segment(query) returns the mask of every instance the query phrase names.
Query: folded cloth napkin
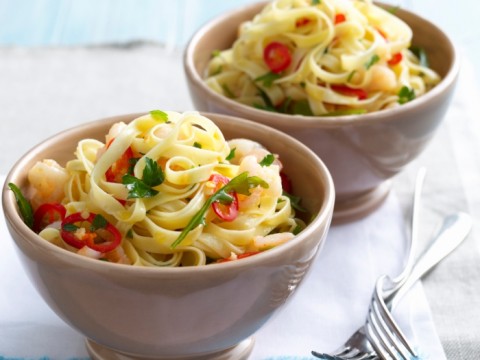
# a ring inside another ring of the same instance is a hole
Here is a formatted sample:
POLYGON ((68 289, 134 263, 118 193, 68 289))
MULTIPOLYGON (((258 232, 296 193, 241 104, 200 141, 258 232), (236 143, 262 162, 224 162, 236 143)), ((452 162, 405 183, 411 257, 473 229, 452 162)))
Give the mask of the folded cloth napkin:
MULTIPOLYGON (((254 335, 255 345, 250 360, 290 360, 311 359, 310 350, 325 352, 334 350, 354 331, 363 324, 375 281, 380 274, 397 275, 401 270, 408 244, 402 210, 393 192, 378 211, 363 219, 349 224, 332 227, 322 250, 311 269, 307 277, 284 309, 254 335)), ((0 213, 0 274, 0 360, 69 359, 88 359, 82 335, 72 329, 54 314, 38 295, 25 274, 15 252, 15 246, 6 228, 2 209, 0 213)), ((417 284, 401 303, 394 313, 404 332, 417 348, 423 359, 441 360, 446 359, 432 322, 430 311, 421 284, 417 284)), ((4 184, 4 177, 0 177, 0 184, 4 184)))

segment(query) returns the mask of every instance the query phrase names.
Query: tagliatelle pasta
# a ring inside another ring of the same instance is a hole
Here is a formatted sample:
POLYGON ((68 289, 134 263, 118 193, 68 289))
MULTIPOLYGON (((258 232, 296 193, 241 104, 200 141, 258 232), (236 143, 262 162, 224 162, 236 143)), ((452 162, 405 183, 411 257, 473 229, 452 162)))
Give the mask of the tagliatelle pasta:
POLYGON ((279 159, 257 143, 244 139, 225 140, 221 131, 212 121, 196 112, 181 113, 157 110, 138 118, 127 124, 117 123, 110 130, 104 142, 92 139, 84 139, 79 142, 73 159, 63 168, 53 160, 40 161, 29 171, 30 197, 35 211, 33 228, 44 238, 67 249, 89 257, 141 266, 179 266, 202 265, 221 259, 230 260, 254 254, 290 240, 305 224, 296 218, 291 199, 282 187, 281 166, 279 159), (62 214, 58 204, 65 209, 62 214))
POLYGON ((429 68, 423 49, 411 47, 412 29, 392 12, 385 10, 368 0, 276 0, 267 4, 262 11, 251 20, 244 23, 239 28, 238 37, 230 49, 215 52, 207 68, 205 83, 215 91, 236 101, 265 110, 302 115, 348 115, 377 111, 403 104, 427 92, 440 81, 439 75, 429 68))

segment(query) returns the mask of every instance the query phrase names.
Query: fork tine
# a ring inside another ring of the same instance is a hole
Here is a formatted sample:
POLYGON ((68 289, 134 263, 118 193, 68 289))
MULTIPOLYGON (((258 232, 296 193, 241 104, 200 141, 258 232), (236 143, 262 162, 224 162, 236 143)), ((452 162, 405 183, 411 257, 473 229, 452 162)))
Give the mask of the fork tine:
POLYGON ((405 336, 393 318, 385 303, 383 298, 381 295, 382 287, 385 277, 381 277, 377 283, 376 288, 373 295, 374 298, 372 302, 376 304, 374 307, 376 317, 379 319, 382 327, 391 340, 392 343, 395 347, 400 353, 404 359, 409 359, 410 355, 416 357, 418 357, 416 353, 412 348, 405 336), (398 340, 400 341, 410 354, 405 353, 402 346, 398 345, 398 340), (396 336, 396 340, 392 335, 392 334, 396 336))
POLYGON ((374 309, 375 303, 373 299, 368 313, 366 324, 367 330, 367 336, 372 346, 375 350, 378 356, 382 359, 386 359, 395 358, 395 355, 392 351, 389 345, 391 339, 387 339, 385 333, 385 329, 380 325, 379 320, 375 315, 375 311, 374 309))

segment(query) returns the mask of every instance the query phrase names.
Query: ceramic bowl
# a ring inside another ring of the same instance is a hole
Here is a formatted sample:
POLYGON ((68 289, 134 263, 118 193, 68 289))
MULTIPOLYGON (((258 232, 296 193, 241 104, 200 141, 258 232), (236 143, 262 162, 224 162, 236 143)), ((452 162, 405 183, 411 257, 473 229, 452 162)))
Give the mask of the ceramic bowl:
MULTIPOLYGON (((314 216, 308 227, 289 242, 260 254, 237 261, 187 268, 146 268, 115 264, 86 258, 60 248, 42 239, 26 226, 19 215, 13 193, 5 186, 3 190, 2 199, 7 226, 16 245, 22 264, 39 293, 58 316, 85 336, 87 349, 93 358, 110 359, 150 358, 167 359, 246 359, 253 346, 252 335, 290 299, 300 285, 312 262, 325 240, 332 216, 334 203, 334 189, 332 180, 326 167, 312 151, 293 138, 260 124, 224 115, 202 113, 218 125, 227 139, 241 137, 252 139, 263 144, 271 151, 280 155, 285 171, 291 179, 295 194, 302 197, 302 203, 314 216)), ((62 164, 72 158, 77 142, 84 138, 102 139, 113 123, 121 121, 129 122, 141 114, 133 114, 94 121, 63 132, 34 147, 15 164, 6 179, 6 184, 12 182, 25 189, 27 172, 36 161, 48 158, 56 159, 62 164)))
POLYGON ((438 72, 443 79, 434 89, 406 104, 392 109, 354 116, 319 117, 279 114, 261 110, 241 104, 215 92, 205 85, 203 78, 206 66, 213 51, 230 48, 236 38, 237 30, 241 23, 251 19, 265 6, 265 2, 250 5, 224 14, 210 21, 197 31, 188 43, 184 53, 184 67, 191 97, 196 108, 202 111, 209 111, 234 115, 276 128, 296 138, 309 147, 322 158, 333 176, 336 192, 336 201, 334 215, 334 222, 344 222, 359 218, 373 211, 383 202, 390 188, 390 179, 420 154, 433 137, 445 114, 450 102, 459 70, 459 62, 458 55, 452 42, 444 32, 432 23, 415 14, 402 9, 397 9, 395 14, 406 22, 413 30, 413 44, 424 49, 428 55, 431 68, 438 72))

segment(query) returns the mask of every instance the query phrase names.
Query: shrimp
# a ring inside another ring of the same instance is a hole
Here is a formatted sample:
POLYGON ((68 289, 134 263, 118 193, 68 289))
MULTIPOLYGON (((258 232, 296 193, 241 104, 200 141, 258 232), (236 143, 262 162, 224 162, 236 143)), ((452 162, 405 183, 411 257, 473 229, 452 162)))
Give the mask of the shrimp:
POLYGON ((243 158, 239 166, 239 173, 248 172, 250 176, 258 176, 270 185, 267 189, 259 187, 251 190, 249 196, 240 200, 239 206, 243 209, 251 208, 258 205, 262 196, 268 196, 277 198, 282 195, 282 186, 279 174, 278 166, 272 165, 264 167, 259 164, 256 157, 253 155, 249 155, 243 158))
POLYGON ((48 159, 36 163, 28 172, 29 190, 32 205, 35 210, 40 205, 44 203, 61 202, 65 196, 64 188, 69 178, 69 175, 66 169, 61 166, 54 160, 48 159))
POLYGON ((99 148, 96 155, 96 159, 98 160, 105 152, 110 144, 113 140, 127 125, 123 122, 117 122, 119 123, 115 123, 110 127, 109 131, 105 137, 105 146, 99 148))
POLYGON ((366 91, 379 91, 390 92, 394 91, 397 87, 397 82, 395 73, 390 69, 386 66, 377 64, 372 66, 369 71, 370 71, 370 81, 366 85, 366 91))
MULTIPOLYGON (((243 159, 247 156, 253 155, 256 159, 258 163, 259 162, 271 153, 259 143, 248 139, 239 138, 228 141, 228 144, 231 149, 235 149, 234 156, 230 161, 232 164, 239 165, 243 159)), ((281 162, 279 161, 277 156, 275 156, 274 164, 281 166, 281 162)))
POLYGON ((293 239, 294 235, 289 232, 283 232, 271 234, 264 236, 259 235, 254 237, 253 241, 253 245, 255 249, 260 251, 269 249, 270 248, 275 247, 279 245, 287 242, 292 239, 293 239))

